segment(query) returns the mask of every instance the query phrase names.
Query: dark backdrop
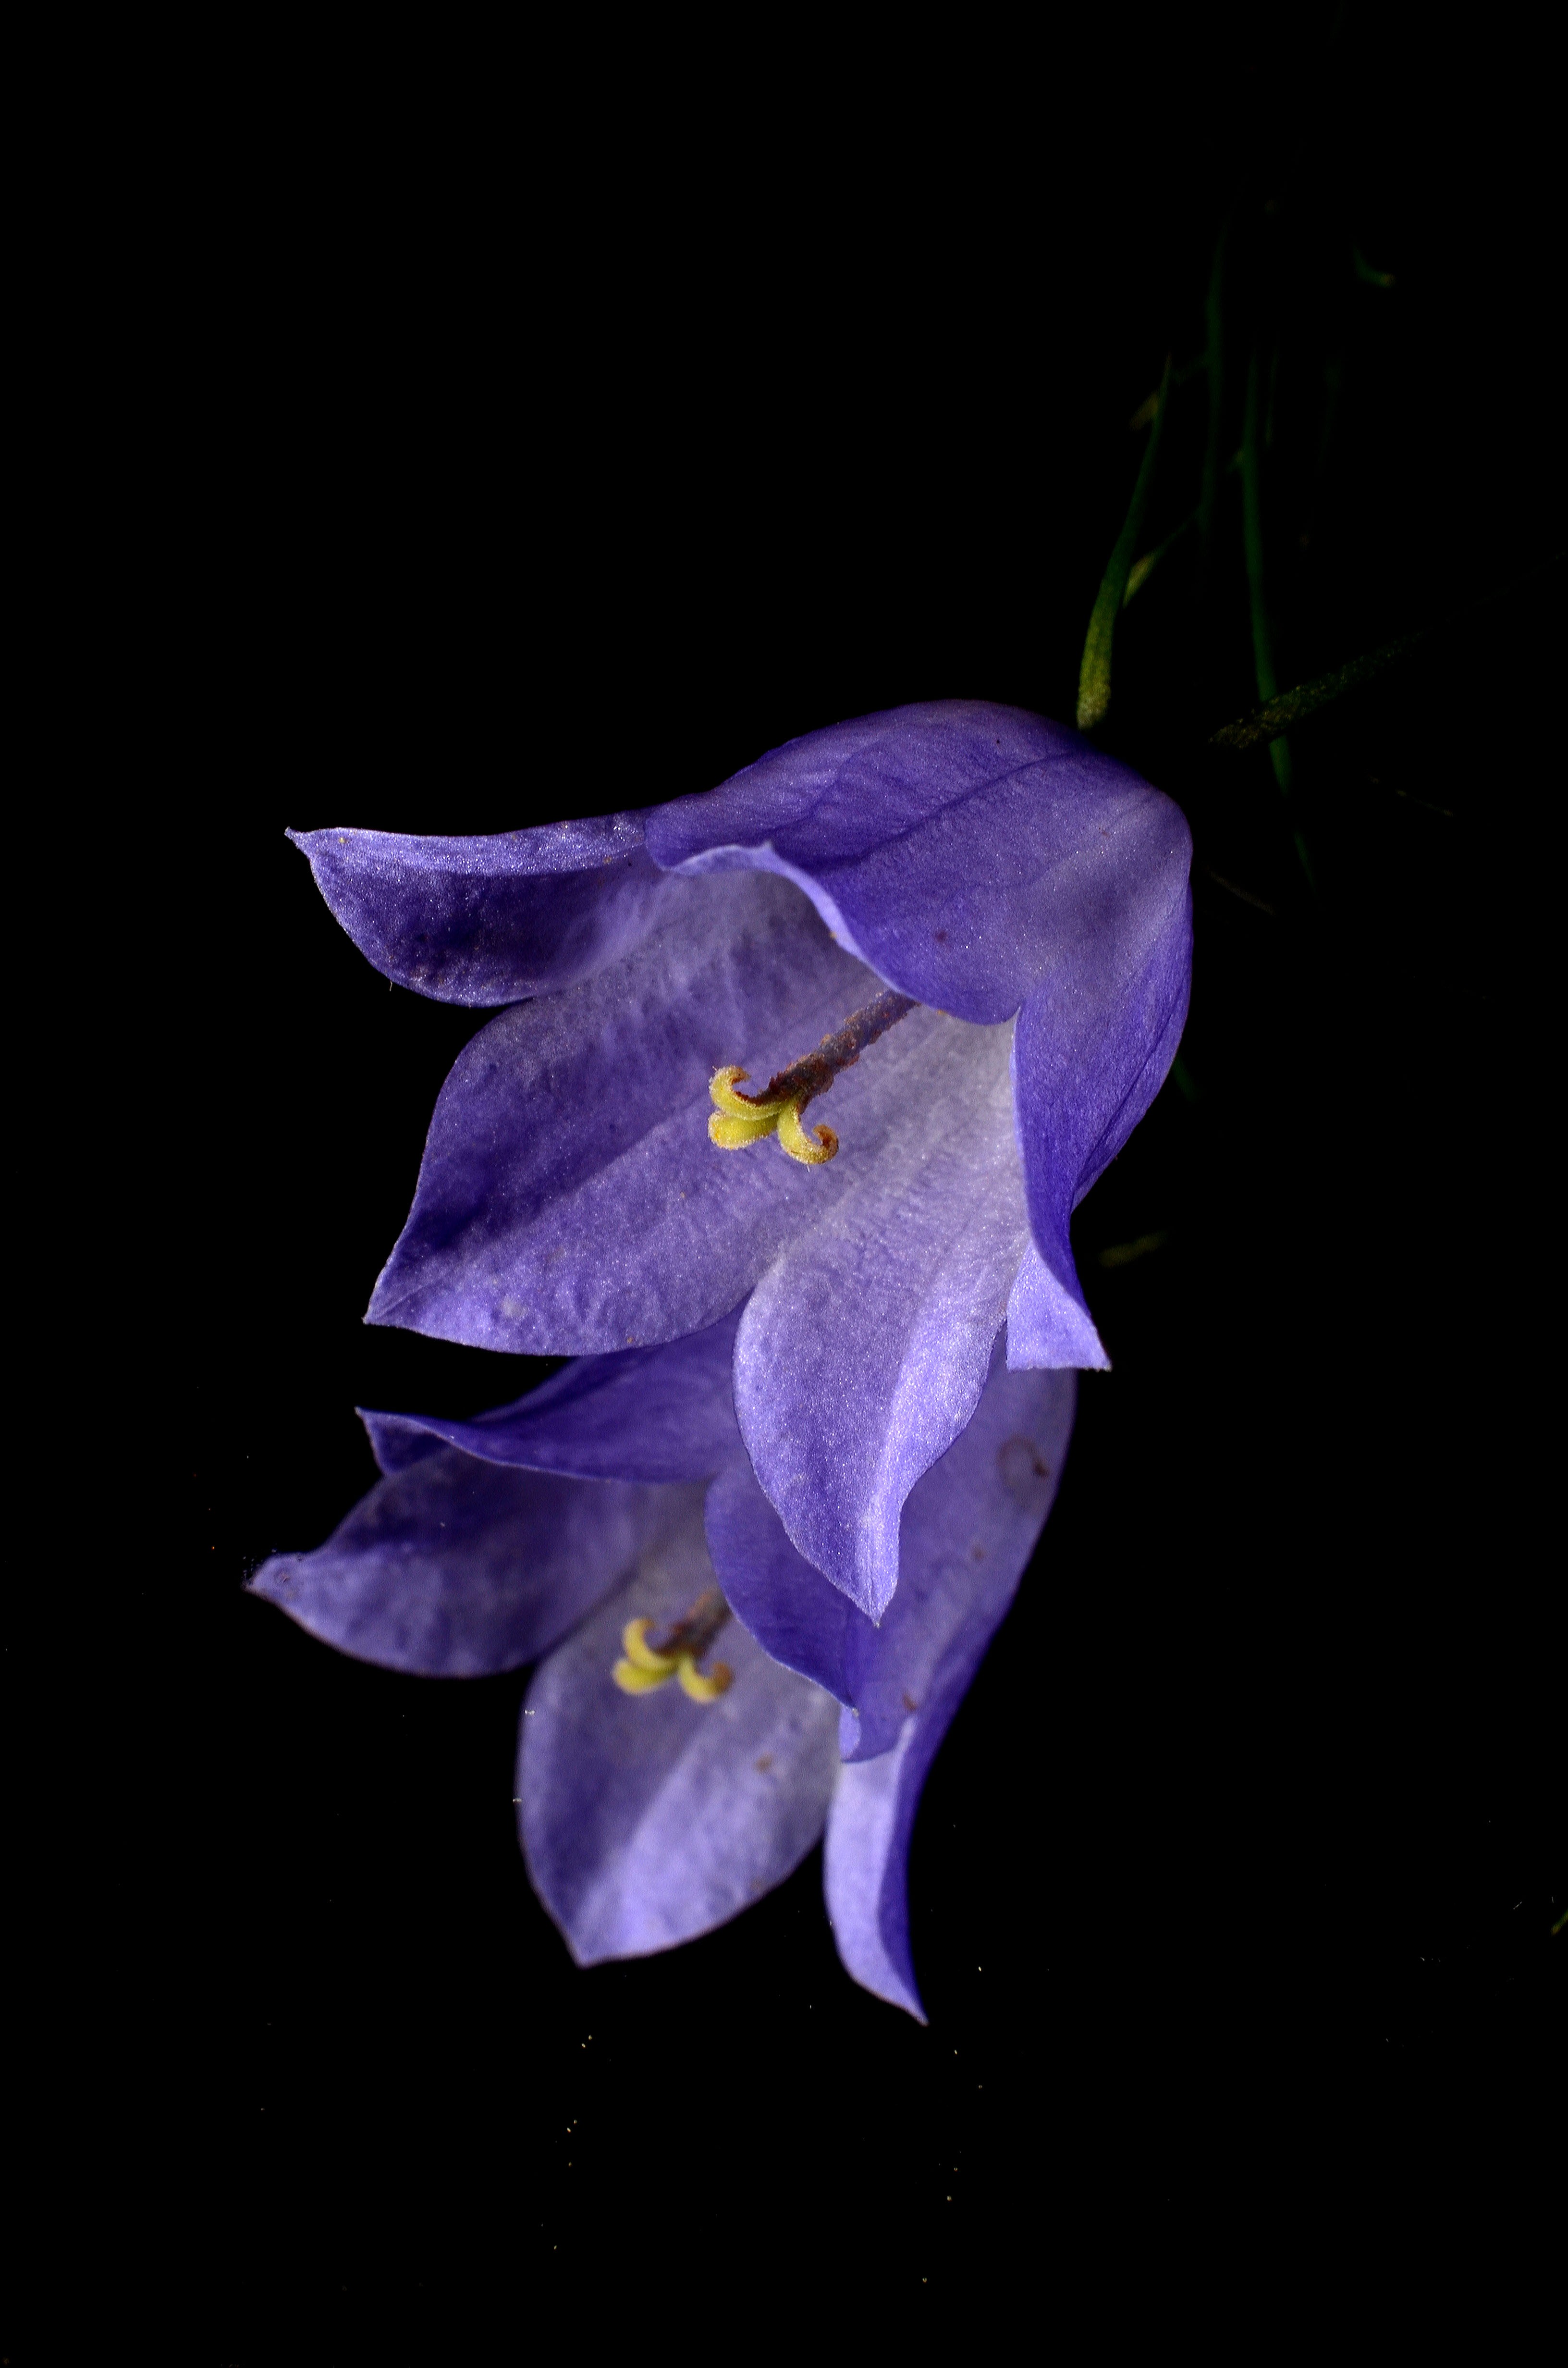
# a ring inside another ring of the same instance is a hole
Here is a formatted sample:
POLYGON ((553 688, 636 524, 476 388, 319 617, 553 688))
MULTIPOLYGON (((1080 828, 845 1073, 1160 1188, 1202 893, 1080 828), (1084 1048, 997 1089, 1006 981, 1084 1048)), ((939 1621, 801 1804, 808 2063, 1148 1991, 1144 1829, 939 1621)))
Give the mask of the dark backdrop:
MULTIPOLYGON (((543 1368, 362 1326, 361 1308, 407 1208, 433 1096, 480 1016, 389 989, 333 926, 284 825, 483 832, 700 790, 799 731, 912 699, 981 695, 1071 717, 1085 625, 1142 450, 1127 423, 1171 353, 1198 352, 1212 238, 1229 210, 1236 262, 1233 399, 1253 329, 1283 352, 1270 531, 1282 680, 1291 681, 1507 586, 1553 545, 1553 448, 1532 194, 1494 185, 1419 114, 1386 27, 1371 61, 1191 132, 1142 115, 1049 182, 1017 137, 1026 97, 949 149, 912 122, 852 181, 831 124, 782 188, 740 136, 609 211, 568 175, 525 201, 482 153, 427 207, 422 172, 278 174, 237 205, 210 340, 185 392, 180 593, 141 710, 168 789, 180 928, 163 1012, 183 1383, 144 1480, 159 1540, 125 1575, 141 1839, 113 1896, 131 2271, 171 2352, 215 2360, 512 2357, 506 2341, 884 2336, 1000 2297, 1119 2319, 1140 2297, 1220 2308, 1249 2263, 1301 2240, 1354 2261, 1506 2188, 1529 2221, 1518 2137, 1545 2118, 1549 1929, 1566 1904, 1548 1789, 1546 1575, 1524 1508, 1545 1441, 1529 1363, 1556 1229, 1532 1165, 1542 1085, 1523 961, 1541 890, 1555 636, 1540 577, 1297 735, 1298 806, 1285 816, 1267 762, 1204 748, 1253 698, 1233 477, 1207 603, 1177 552, 1126 612, 1106 743, 1184 802, 1196 830, 1197 960, 1184 1070, 1077 1216, 1077 1256, 1115 1370, 1087 1378, 1063 1490, 1028 1576, 928 1782, 909 1872, 924 2031, 841 1975, 820 1906, 820 1856, 739 1921, 671 1957, 577 1973, 523 1876, 510 1800, 521 1673, 477 1684, 420 1683, 339 1658, 241 1590, 267 1552, 318 1543, 373 1477, 354 1405, 466 1412, 514 1396, 543 1368), (138 2217, 142 2141, 182 2166, 165 2203, 138 2217), (1339 359, 1344 404, 1324 450, 1324 364, 1339 359)), ((1178 396, 1147 540, 1180 518, 1202 436, 1202 381, 1178 396)))

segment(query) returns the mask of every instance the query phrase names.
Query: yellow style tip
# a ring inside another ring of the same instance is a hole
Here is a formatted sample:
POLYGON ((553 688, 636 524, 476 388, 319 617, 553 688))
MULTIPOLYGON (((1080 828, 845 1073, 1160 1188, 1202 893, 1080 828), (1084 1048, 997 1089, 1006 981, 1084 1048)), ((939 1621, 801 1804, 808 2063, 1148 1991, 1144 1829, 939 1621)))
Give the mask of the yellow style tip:
POLYGON ((715 1663, 708 1674, 699 1673, 691 1656, 683 1656, 677 1674, 680 1686, 688 1698, 699 1702, 710 1702, 726 1691, 733 1681, 733 1672, 727 1664, 715 1663))
POLYGON ((734 1088, 751 1074, 743 1067, 731 1065, 721 1068, 712 1074, 710 1083, 710 1094, 717 1110, 731 1118, 746 1121, 774 1121, 787 1104, 782 1100, 768 1101, 765 1097, 750 1098, 740 1095, 734 1088))
POLYGON ((725 1149, 744 1147, 774 1131, 777 1121, 772 1118, 742 1118, 723 1113, 716 1110, 710 1116, 708 1125, 710 1140, 717 1146, 725 1149))
POLYGON ((619 1689, 629 1695, 642 1695, 666 1683, 672 1672, 668 1669, 655 1671, 637 1666, 624 1657, 613 1665, 611 1675, 619 1689))
POLYGON ((715 1108, 708 1121, 710 1142, 725 1150, 745 1147, 776 1131, 781 1146, 792 1159, 806 1165, 823 1164, 835 1156, 839 1141, 834 1130, 824 1125, 809 1131, 801 1122, 807 1098, 798 1094, 770 1100, 765 1097, 750 1098, 738 1093, 735 1087, 750 1074, 737 1065, 727 1065, 712 1073, 709 1090, 715 1108))
POLYGON ((676 1656, 657 1652, 646 1643, 647 1633, 652 1623, 649 1618, 640 1617, 628 1622, 622 1632, 622 1647, 627 1659, 635 1668, 664 1679, 674 1673, 677 1666, 676 1656))
POLYGON ((803 1164, 823 1164, 835 1156, 839 1147, 837 1135, 833 1129, 824 1124, 808 1131, 801 1123, 801 1104, 790 1103, 777 1122, 780 1147, 792 1158, 803 1164))

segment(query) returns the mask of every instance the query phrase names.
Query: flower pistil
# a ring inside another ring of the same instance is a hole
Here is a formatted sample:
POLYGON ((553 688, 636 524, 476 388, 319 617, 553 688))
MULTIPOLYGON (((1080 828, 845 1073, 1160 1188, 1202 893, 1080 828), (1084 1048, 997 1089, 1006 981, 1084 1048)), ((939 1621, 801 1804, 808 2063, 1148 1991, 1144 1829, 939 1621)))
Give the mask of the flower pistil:
POLYGON ((722 1149, 741 1148, 776 1133, 782 1150, 801 1164, 822 1164, 835 1157, 839 1147, 836 1133, 825 1125, 804 1129, 801 1119, 809 1101, 830 1088, 836 1076, 858 1061, 862 1051, 915 1007, 915 999, 888 989, 853 1015, 839 1029, 824 1037, 816 1049, 775 1075, 758 1097, 743 1096, 735 1087, 750 1073, 738 1066, 721 1067, 710 1078, 710 1093, 716 1109, 709 1121, 710 1140, 722 1149))
POLYGON ((716 1662, 706 1674, 696 1667, 732 1612, 720 1589, 710 1588, 700 1596, 659 1648, 649 1645, 650 1618, 637 1617, 628 1622, 622 1632, 623 1657, 615 1663, 611 1673, 617 1685, 624 1692, 637 1696, 657 1689, 674 1676, 690 1700, 706 1704, 718 1698, 732 1683, 733 1672, 726 1663, 716 1662))

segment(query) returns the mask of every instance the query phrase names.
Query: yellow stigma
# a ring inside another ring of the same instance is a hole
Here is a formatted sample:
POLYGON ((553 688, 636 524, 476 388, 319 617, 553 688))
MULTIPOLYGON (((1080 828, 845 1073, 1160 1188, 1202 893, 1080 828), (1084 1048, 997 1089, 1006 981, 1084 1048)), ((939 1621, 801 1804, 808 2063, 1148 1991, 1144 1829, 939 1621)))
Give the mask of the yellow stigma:
POLYGON ((678 1681, 683 1691, 692 1701, 701 1703, 710 1702, 723 1693, 733 1681, 733 1672, 727 1664, 716 1662, 707 1674, 698 1671, 691 1656, 683 1656, 676 1672, 678 1681))
POLYGON ((914 999, 889 988, 820 1042, 817 1049, 775 1075, 760 1096, 739 1095, 735 1087, 750 1074, 740 1066, 724 1066, 713 1073, 709 1088, 715 1109, 709 1121, 709 1138, 720 1149, 739 1149, 774 1133, 786 1154, 802 1164, 818 1165, 833 1159, 839 1147, 837 1134, 827 1125, 806 1129, 801 1120, 808 1102, 830 1088, 836 1076, 858 1061, 862 1051, 915 1007, 914 999))
POLYGON ((716 1662, 707 1674, 699 1670, 697 1661, 730 1614, 720 1591, 711 1588, 676 1628, 665 1651, 657 1650, 646 1642, 651 1622, 646 1617, 633 1618, 622 1630, 623 1656, 614 1664, 611 1674, 619 1689, 631 1695, 642 1695, 665 1684, 674 1676, 688 1698, 702 1704, 716 1700, 733 1683, 733 1672, 727 1665, 716 1662))
POLYGON ((646 1642, 647 1633, 652 1623, 648 1618, 637 1618, 628 1622, 622 1632, 622 1648, 627 1658, 639 1671, 650 1674, 662 1680, 674 1673, 676 1667, 676 1657, 653 1650, 646 1642))
POLYGON ((733 1087, 750 1074, 742 1067, 722 1067, 710 1079, 710 1091, 715 1109, 709 1121, 709 1138, 721 1149, 741 1148, 776 1133, 783 1150, 802 1164, 821 1164, 834 1157, 838 1148, 837 1136, 830 1127, 819 1126, 809 1132, 801 1125, 804 1097, 772 1100, 739 1096, 733 1087))

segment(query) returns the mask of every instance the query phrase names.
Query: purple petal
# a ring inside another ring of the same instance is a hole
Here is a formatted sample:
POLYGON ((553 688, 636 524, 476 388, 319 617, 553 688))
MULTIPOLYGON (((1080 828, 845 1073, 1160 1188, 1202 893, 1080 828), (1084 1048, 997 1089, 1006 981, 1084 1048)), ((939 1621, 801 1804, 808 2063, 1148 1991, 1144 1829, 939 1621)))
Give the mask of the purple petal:
MULTIPOLYGON (((824 1899, 840 1960, 853 1978, 872 1994, 903 2009, 923 2024, 927 2021, 916 1987, 907 1930, 907 1857, 916 1804, 935 1750, 925 1751, 920 1721, 910 1717, 898 1745, 890 1753, 842 1768, 827 1830, 824 1871, 824 1899)), ((959 1688, 942 1706, 949 1720, 962 1691, 959 1688)))
POLYGON ((639 1552, 683 1511, 678 1492, 609 1481, 585 1481, 508 1469, 433 1443, 435 1451, 377 1484, 315 1553, 273 1556, 249 1584, 317 1636, 357 1657, 388 1668, 435 1676, 480 1676, 519 1666, 544 1653, 634 1566, 639 1552))
POLYGON ((736 1616, 771 1657, 806 1677, 845 1703, 851 1701, 847 1666, 851 1625, 877 1634, 863 1613, 795 1548, 744 1454, 717 1475, 708 1493, 705 1518, 707 1542, 720 1585, 736 1616))
POLYGON ((846 1757, 860 1760, 893 1748, 907 1715, 925 1702, 953 1635, 978 1613, 994 1627, 1007 1606, 1053 1499, 1072 1426, 1076 1382, 1071 1372, 1011 1372, 998 1343, 981 1403, 967 1429, 912 1491, 903 1511, 899 1586, 878 1627, 796 1551, 748 1465, 739 1460, 718 1475, 708 1494, 705 1528, 715 1569, 731 1608, 768 1653, 831 1692, 849 1712, 841 1733, 846 1757))
POLYGON ((644 848, 642 814, 631 812, 489 837, 417 837, 367 830, 330 829, 289 834, 306 854, 329 909, 371 963, 389 977, 430 997, 469 1006, 503 1005, 584 979, 627 952, 687 900, 651 861, 644 848))
POLYGON ((1007 1353, 1014 1369, 1073 1367, 1108 1370, 1110 1362, 1083 1299, 1074 1266, 1065 1284, 1046 1266, 1031 1240, 1020 1264, 1007 1304, 1007 1353))
POLYGON ((402 1469, 440 1440, 489 1462, 589 1477, 669 1484, 706 1479, 741 1449, 733 1407, 732 1364, 738 1313, 708 1328, 658 1348, 576 1360, 516 1403, 465 1421, 383 1414, 363 1415, 382 1470, 402 1469))
POLYGON ((1042 981, 1025 1003, 1017 1022, 1013 1058, 1017 1128, 1037 1258, 1024 1261, 1009 1308, 1009 1353, 1016 1364, 1108 1364, 1087 1311, 1073 1258, 1069 1228, 1072 1211, 1122 1145, 1154 1098, 1176 1053, 1187 1014, 1191 966, 1190 896, 1184 884, 1172 907, 1161 915, 1147 901, 1129 909, 1096 939, 1079 948, 1074 962, 1042 981))
POLYGON ((1006 1611, 1054 1496, 1072 1422, 1075 1380, 1071 1373, 1010 1374, 997 1365, 973 1425, 913 1497, 906 1512, 906 1577, 856 1680, 862 1710, 857 1739, 852 1713, 843 1722, 857 1756, 843 1769, 829 1819, 824 1887, 840 1957, 857 1982, 925 2021, 910 1956, 907 1905, 907 1851, 921 1789, 943 1736, 1006 1611))
POLYGON ((934 1016, 912 1015, 834 1086, 831 1104, 846 1149, 831 1166, 808 1170, 766 1143, 741 1153, 718 1151, 708 1139, 709 1078, 718 1065, 741 1063, 760 1081, 814 1044, 875 991, 868 972, 834 945, 804 897, 778 880, 745 876, 692 883, 703 898, 700 925, 664 928, 622 963, 579 986, 505 1013, 482 1030, 458 1060, 437 1105, 411 1218, 371 1299, 370 1318, 486 1347, 535 1353, 596 1354, 663 1341, 712 1324, 738 1305, 785 1243, 870 1177, 890 1128, 938 1130, 942 1117, 911 1108, 922 1082, 906 1065, 934 1016))
MULTIPOLYGON (((876 1155, 855 1165, 853 1184, 784 1250, 757 1285, 741 1320, 735 1356, 735 1413, 756 1474, 796 1547, 873 1620, 881 1618, 898 1581, 899 1520, 907 1493, 971 1419, 1028 1234, 1012 1116, 1008 1029, 979 1029, 930 1013, 915 1013, 894 1029, 881 1070, 903 1097, 901 1116, 876 1155)), ((835 1167, 850 1166, 849 1137, 835 1167)))
POLYGON ((901 1581, 880 1628, 858 1619, 849 1629, 846 1672, 856 1732, 842 1732, 846 1759, 865 1759, 893 1748, 908 1715, 922 1712, 951 1661, 955 1639, 976 1631, 982 1641, 967 1665, 970 1674, 1009 1605, 1053 1503, 1072 1429, 1077 1384, 1073 1372, 1010 1372, 999 1342, 989 1380, 971 1424, 913 1492, 903 1513, 901 1581))
POLYGON ((812 898, 835 936, 892 985, 925 1003, 972 1021, 998 1022, 1014 1015, 1039 979, 1070 966, 1084 944, 1123 927, 1129 908, 1151 903, 1163 914, 1178 898, 1188 870, 1189 837, 1178 809, 1138 777, 1070 730, 1020 710, 957 700, 907 707, 814 732, 763 757, 716 791, 652 809, 646 819, 648 850, 662 866, 692 873, 746 867, 775 871, 796 881, 812 898))
POLYGON ((768 1658, 735 1622, 722 1629, 711 1652, 734 1672, 731 1688, 711 1703, 693 1703, 673 1683, 638 1698, 620 1693, 610 1678, 625 1621, 644 1614, 658 1627, 676 1620, 714 1580, 703 1541, 699 1501, 691 1496, 684 1526, 643 1559, 636 1577, 544 1662, 530 1685, 523 1716, 518 1766, 519 1821, 530 1877, 580 1964, 672 1948, 727 1920, 790 1873, 820 1836, 837 1773, 835 1705, 824 1693, 768 1658))

